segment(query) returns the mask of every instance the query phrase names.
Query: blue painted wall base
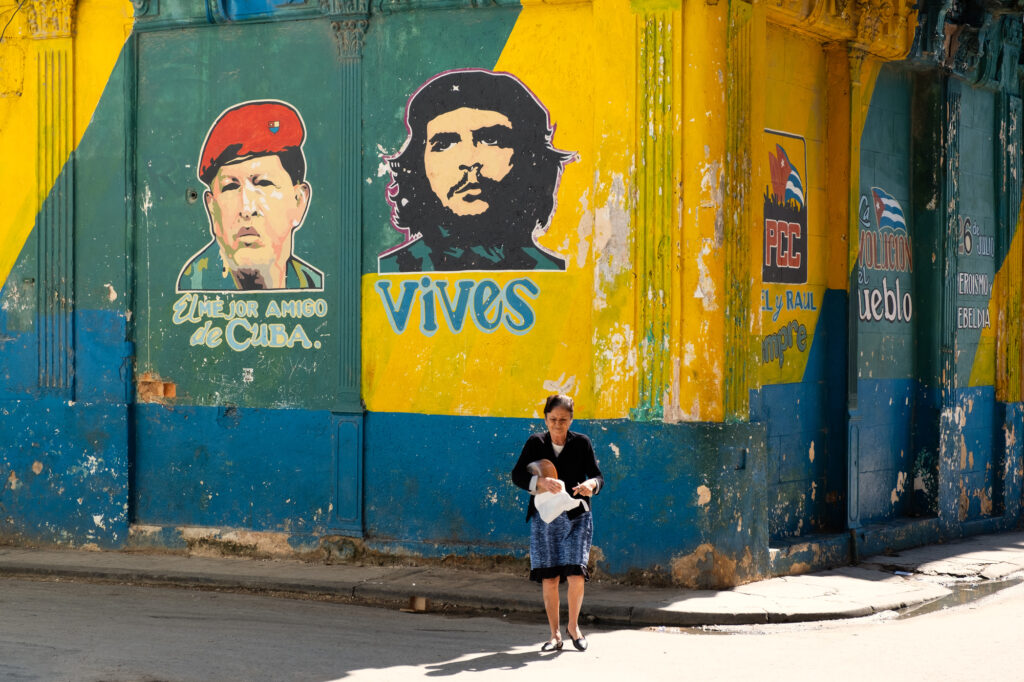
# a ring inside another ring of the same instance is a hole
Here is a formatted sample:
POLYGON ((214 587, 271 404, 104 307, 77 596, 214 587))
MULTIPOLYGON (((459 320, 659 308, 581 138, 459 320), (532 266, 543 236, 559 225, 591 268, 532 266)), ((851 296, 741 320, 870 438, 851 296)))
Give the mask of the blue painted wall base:
MULTIPOLYGON (((759 424, 663 424, 576 420, 572 429, 591 436, 607 486, 594 500, 595 545, 599 550, 598 568, 613 575, 643 570, 680 583, 705 587, 732 584, 762 577, 767 569, 767 528, 764 510, 764 430, 759 424)), ((457 552, 511 553, 524 556, 528 535, 525 513, 528 494, 512 485, 509 474, 529 433, 544 430, 541 420, 451 417, 371 413, 366 416, 366 528, 368 541, 428 554, 457 552)))
POLYGON ((45 398, 0 403, 0 461, 0 541, 15 544, 58 544, 78 547, 92 545, 102 548, 118 548, 127 540, 129 527, 129 502, 127 412, 124 404, 101 404, 72 403, 60 399, 45 398))

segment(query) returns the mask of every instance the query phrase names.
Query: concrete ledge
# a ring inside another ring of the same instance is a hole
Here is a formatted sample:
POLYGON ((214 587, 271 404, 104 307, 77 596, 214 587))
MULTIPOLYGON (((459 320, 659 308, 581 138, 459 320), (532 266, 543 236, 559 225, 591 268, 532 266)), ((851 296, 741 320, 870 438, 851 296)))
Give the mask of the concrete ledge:
POLYGON ((795 575, 851 564, 850 536, 847 532, 836 534, 817 534, 773 542, 769 550, 769 573, 773 576, 795 575))
POLYGON ((853 531, 855 540, 855 549, 854 562, 861 561, 864 557, 894 552, 938 542, 943 539, 940 522, 937 517, 927 517, 925 518, 905 518, 882 524, 864 526, 853 531))

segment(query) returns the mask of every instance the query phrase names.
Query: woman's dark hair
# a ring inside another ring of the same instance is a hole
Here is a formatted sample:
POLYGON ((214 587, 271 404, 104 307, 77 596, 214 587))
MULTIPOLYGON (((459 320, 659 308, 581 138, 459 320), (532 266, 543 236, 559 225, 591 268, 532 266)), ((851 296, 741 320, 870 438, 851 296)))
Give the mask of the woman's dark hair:
POLYGON ((551 394, 546 400, 544 411, 545 416, 549 414, 553 409, 561 407, 567 410, 572 416, 574 403, 572 398, 563 394, 551 394))

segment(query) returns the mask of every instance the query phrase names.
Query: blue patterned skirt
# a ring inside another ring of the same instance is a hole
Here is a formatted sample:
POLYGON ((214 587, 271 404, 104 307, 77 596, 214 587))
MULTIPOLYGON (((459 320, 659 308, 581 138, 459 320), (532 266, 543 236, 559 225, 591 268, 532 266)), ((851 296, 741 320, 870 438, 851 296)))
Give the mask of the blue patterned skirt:
POLYGON ((546 523, 536 513, 531 518, 530 552, 531 566, 530 579, 539 582, 545 579, 558 578, 563 582, 569 575, 582 575, 585 580, 589 580, 589 572, 587 568, 593 535, 593 526, 592 513, 587 511, 571 521, 565 511, 550 523, 546 523))

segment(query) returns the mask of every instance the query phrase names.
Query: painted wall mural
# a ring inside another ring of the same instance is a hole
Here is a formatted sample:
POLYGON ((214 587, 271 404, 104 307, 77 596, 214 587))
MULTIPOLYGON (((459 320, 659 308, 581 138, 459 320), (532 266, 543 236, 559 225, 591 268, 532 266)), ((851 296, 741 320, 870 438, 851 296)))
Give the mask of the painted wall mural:
POLYGON ((770 183, 764 190, 762 282, 760 310, 762 315, 764 335, 761 345, 761 365, 777 364, 779 371, 785 368, 788 353, 804 353, 809 349, 814 317, 808 318, 806 314, 818 311, 814 288, 793 286, 808 283, 808 221, 806 140, 797 135, 766 129, 765 134, 769 157, 770 183))
POLYGON ((386 280, 377 281, 376 289, 384 305, 388 320, 394 332, 400 334, 404 332, 413 316, 419 318, 419 332, 429 337, 439 329, 438 320, 443 320, 452 333, 460 333, 468 319, 482 332, 491 332, 501 327, 516 334, 526 333, 534 325, 535 315, 529 303, 540 291, 537 284, 528 278, 513 279, 503 286, 492 279, 474 280, 466 279, 449 282, 442 279, 436 280, 426 276, 420 279, 401 282, 398 296, 392 296, 392 281, 386 280), (418 300, 419 315, 411 314, 418 300))
POLYGON ((403 243, 379 255, 379 273, 404 272, 503 270, 565 270, 565 259, 537 244, 536 238, 547 229, 556 206, 557 190, 564 166, 576 158, 574 153, 558 150, 551 144, 554 131, 547 110, 522 82, 512 75, 477 69, 445 71, 424 83, 408 100, 405 116, 407 137, 400 152, 385 159, 392 179, 386 190, 394 228, 404 235, 403 243))
POLYGON ((960 269, 957 275, 957 329, 985 329, 991 327, 989 303, 994 275, 995 238, 993 234, 987 234, 982 228, 980 221, 973 221, 969 216, 958 216, 959 229, 958 262, 960 269))
POLYGON ((321 341, 312 339, 299 320, 326 318, 328 305, 322 297, 280 300, 232 299, 199 295, 204 292, 245 291, 251 293, 323 290, 324 273, 295 255, 294 238, 308 211, 313 189, 305 177, 306 161, 303 149, 306 127, 297 109, 290 104, 275 100, 241 102, 223 111, 212 124, 201 147, 196 176, 207 187, 202 197, 210 227, 211 241, 186 261, 178 275, 176 291, 182 295, 173 303, 173 325, 194 325, 188 345, 218 348, 222 343, 235 352, 256 348, 321 348, 321 341))
POLYGON ((806 146, 803 138, 773 131, 767 131, 769 140, 775 139, 775 152, 769 152, 769 166, 771 173, 771 186, 766 189, 764 199, 764 259, 762 269, 763 282, 782 283, 807 283, 807 207, 802 176, 806 177, 806 146))
MULTIPOLYGON (((405 240, 377 256, 380 274, 421 272, 565 270, 566 259, 536 242, 549 226, 557 204, 557 191, 565 165, 575 160, 577 154, 556 149, 551 142, 554 131, 548 111, 521 81, 512 75, 480 69, 459 69, 439 73, 423 84, 407 101, 404 120, 407 136, 400 152, 383 158, 391 178, 386 190, 392 226, 405 240)), ((541 291, 532 279, 524 277, 500 283, 492 279, 465 278, 452 281, 427 276, 398 283, 384 278, 374 285, 392 330, 401 335, 417 317, 419 333, 433 336, 442 320, 452 333, 460 333, 468 321, 485 334, 503 328, 517 335, 529 331, 536 319, 530 303, 541 291)))
POLYGON ((371 213, 387 207, 386 222, 378 225, 363 282, 364 399, 369 409, 447 414, 531 416, 553 385, 572 394, 590 389, 589 344, 570 342, 592 323, 594 288, 590 242, 593 233, 589 176, 580 159, 591 160, 589 128, 568 97, 562 99, 555 80, 532 67, 522 75, 500 62, 493 67, 438 68, 409 80, 417 85, 403 96, 404 111, 380 128, 376 169, 366 185, 382 180, 377 194, 363 194, 371 213), (550 355, 538 358, 537 348, 551 348, 550 355), (498 397, 492 391, 496 381, 503 386, 498 397))
POLYGON ((223 343, 232 351, 243 351, 253 348, 321 348, 321 340, 311 338, 302 323, 293 320, 305 320, 317 324, 327 316, 328 304, 323 298, 312 299, 270 300, 261 308, 261 300, 208 298, 191 293, 186 293, 174 302, 172 321, 174 325, 196 325, 189 339, 189 345, 216 348, 223 343))
POLYGON ((323 273, 294 254, 294 236, 301 226, 309 206, 313 189, 305 179, 306 161, 302 148, 305 140, 305 124, 296 108, 284 102, 269 100, 244 102, 225 110, 211 126, 202 147, 197 168, 197 177, 207 187, 203 199, 210 225, 211 240, 184 264, 178 278, 176 291, 275 290, 323 290, 323 273))
POLYGON ((859 320, 865 322, 910 323, 913 313, 913 301, 911 289, 913 267, 911 242, 903 209, 900 203, 882 188, 871 187, 871 198, 862 194, 859 205, 858 217, 860 225, 859 250, 857 259, 858 307, 859 320))

